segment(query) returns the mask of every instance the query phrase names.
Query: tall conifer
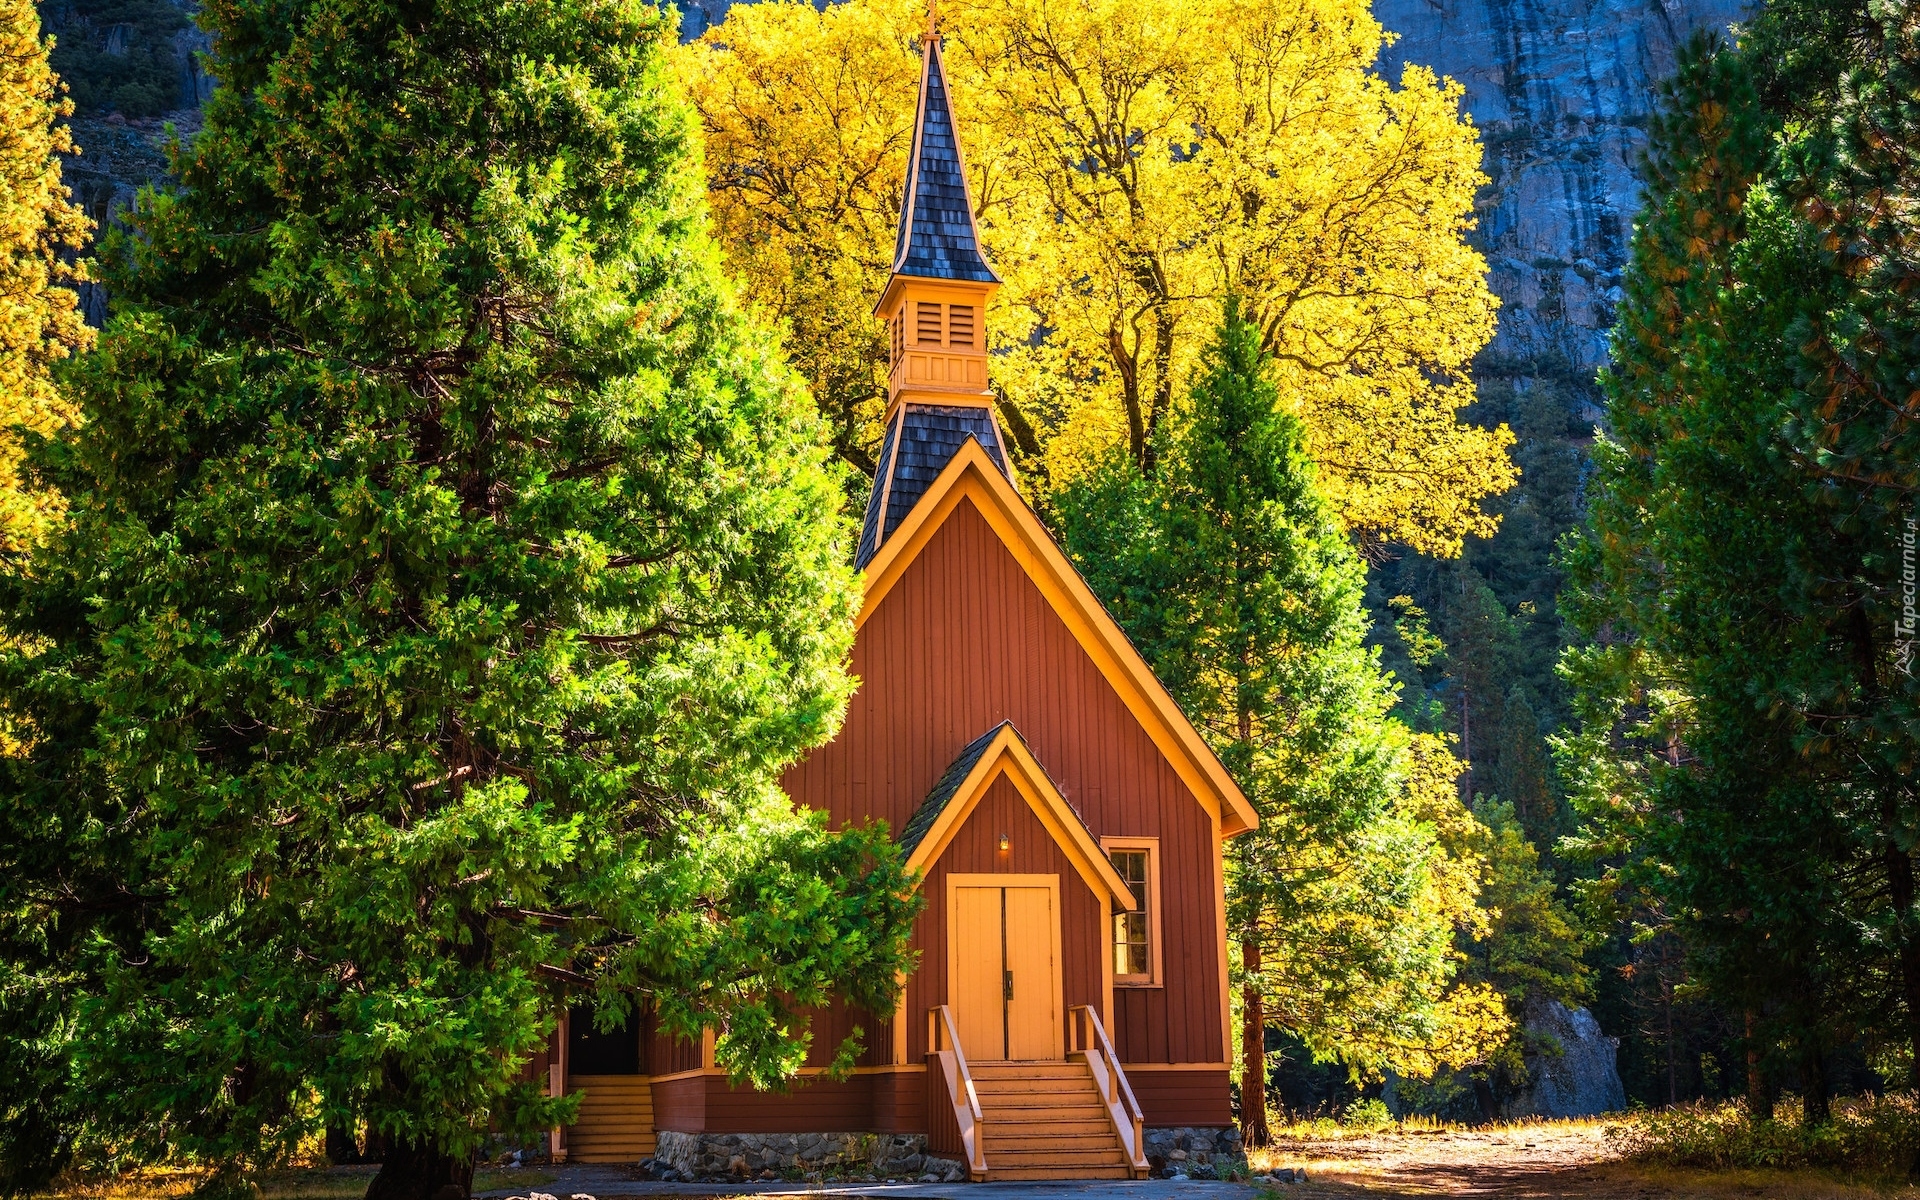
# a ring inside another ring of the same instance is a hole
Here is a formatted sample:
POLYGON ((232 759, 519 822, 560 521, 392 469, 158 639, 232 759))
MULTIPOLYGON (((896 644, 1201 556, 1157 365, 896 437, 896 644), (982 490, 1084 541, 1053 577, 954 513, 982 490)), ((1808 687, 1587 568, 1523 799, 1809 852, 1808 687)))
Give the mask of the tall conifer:
POLYGON ((1613 437, 1596 447, 1589 533, 1568 546, 1570 620, 1595 642, 1565 660, 1584 728, 1565 748, 1594 853, 1610 861, 1604 881, 1686 942, 1688 973, 1746 1020, 1756 1048, 1751 1094, 1765 1095, 1763 1072, 1773 1046, 1798 1069, 1809 1121, 1825 1117, 1825 1058, 1834 1041, 1880 1025, 1897 1004, 1897 989, 1869 960, 1885 904, 1857 885, 1860 848, 1846 811, 1873 785, 1864 759, 1835 772, 1801 706, 1816 696, 1840 703, 1849 633, 1861 610, 1842 597, 1859 561, 1860 541, 1829 523, 1786 439, 1801 310, 1829 302, 1838 278, 1821 273, 1813 236, 1766 178, 1773 127, 1740 55, 1704 37, 1689 46, 1650 138, 1648 206, 1639 223, 1607 390, 1613 437))
POLYGON ((595 999, 606 1021, 645 1003, 681 1035, 718 1028, 717 1057, 742 1080, 778 1085, 807 1054, 805 1009, 836 995, 889 1012, 910 909, 895 851, 875 830, 836 834, 788 809, 775 773, 837 726, 855 597, 838 497, 811 405, 766 334, 741 318, 715 265, 691 120, 662 67, 673 27, 644 0, 213 2, 204 7, 223 84, 179 164, 180 193, 149 196, 103 254, 116 309, 98 348, 70 377, 86 420, 45 457, 72 510, 28 572, 6 581, 6 613, 32 644, 0 661, 0 700, 33 743, 0 780, 0 943, 9 966, 62 998, 59 1027, 0 1031, 57 1045, 98 1132, 137 1152, 185 1151, 222 1165, 210 1188, 286 1153, 314 1129, 363 1124, 386 1148, 373 1200, 466 1191, 475 1151, 493 1131, 532 1135, 568 1113, 525 1068, 570 1000, 595 999))
POLYGON ((1261 815, 1261 828, 1229 843, 1228 921, 1243 958, 1242 1127, 1251 1144, 1266 1139, 1264 1031, 1271 1025, 1292 1032, 1317 1053, 1366 1071, 1387 1066, 1420 1075, 1476 1060, 1503 1037, 1506 1023, 1489 991, 1448 992, 1458 962, 1454 933, 1480 923, 1473 818, 1453 793, 1459 763, 1432 738, 1418 738, 1389 716, 1396 690, 1365 643, 1364 566, 1315 485, 1299 421, 1281 407, 1255 328, 1231 302, 1188 403, 1170 422, 1151 481, 1121 457, 1062 492, 1059 505, 1067 543, 1091 583, 1225 762, 1261 815))

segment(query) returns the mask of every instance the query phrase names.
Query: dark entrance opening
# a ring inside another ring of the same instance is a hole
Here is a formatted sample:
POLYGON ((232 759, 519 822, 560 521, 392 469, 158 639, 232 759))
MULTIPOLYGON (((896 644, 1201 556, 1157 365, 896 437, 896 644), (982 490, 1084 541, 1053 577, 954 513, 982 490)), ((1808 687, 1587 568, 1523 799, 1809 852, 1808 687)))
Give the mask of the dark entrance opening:
POLYGON ((568 1070, 571 1075, 638 1075, 642 1070, 640 1051, 640 1022, 636 1014, 629 1012, 623 1025, 604 1032, 595 1021, 593 1008, 587 1004, 572 1008, 569 1015, 568 1070))

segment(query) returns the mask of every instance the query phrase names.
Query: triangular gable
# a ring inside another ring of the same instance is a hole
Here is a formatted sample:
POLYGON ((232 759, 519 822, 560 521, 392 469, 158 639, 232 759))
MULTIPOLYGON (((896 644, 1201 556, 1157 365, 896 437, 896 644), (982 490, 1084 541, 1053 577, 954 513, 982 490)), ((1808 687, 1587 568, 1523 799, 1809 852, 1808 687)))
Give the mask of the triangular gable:
POLYGON ((1123 911, 1138 907, 1132 893, 1079 815, 1073 810, 1012 723, 1004 721, 966 746, 904 828, 900 840, 908 855, 907 867, 924 873, 936 861, 997 779, 1007 777, 1095 894, 1104 894, 1123 911))
POLYGON ((1223 836, 1234 836, 1256 828, 1259 820, 1241 790, 1027 505, 977 441, 969 438, 956 452, 919 501, 867 564, 863 605, 855 626, 863 626, 949 515, 963 501, 970 500, 1190 790, 1217 821, 1223 836))

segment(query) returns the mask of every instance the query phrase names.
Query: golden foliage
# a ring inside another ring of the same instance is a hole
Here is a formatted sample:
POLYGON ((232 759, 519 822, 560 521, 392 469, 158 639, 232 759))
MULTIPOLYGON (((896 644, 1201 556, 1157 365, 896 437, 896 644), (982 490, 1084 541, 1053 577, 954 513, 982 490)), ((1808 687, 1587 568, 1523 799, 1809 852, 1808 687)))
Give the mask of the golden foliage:
POLYGON ((1284 913, 1266 919, 1286 922, 1289 954, 1269 954, 1262 975, 1270 1022, 1296 1031, 1315 1053, 1337 1058, 1358 1076, 1377 1078, 1387 1069, 1416 1079, 1484 1062, 1505 1044, 1514 1029, 1503 998, 1489 985, 1459 980, 1460 954, 1455 934, 1478 938, 1488 931, 1489 915, 1479 902, 1486 862, 1476 846, 1485 832, 1458 796, 1457 779, 1464 766, 1440 738, 1427 734, 1409 735, 1389 814, 1354 836, 1310 839, 1290 849, 1285 870, 1299 881, 1284 913))
POLYGON ((49 380, 49 365, 74 350, 91 344, 91 332, 80 318, 74 293, 63 285, 78 278, 78 271, 60 260, 61 252, 83 248, 91 224, 69 200, 61 180, 60 153, 73 150, 68 129, 58 122, 73 109, 47 63, 48 43, 41 41, 38 17, 31 0, 0 0, 0 553, 15 553, 32 540, 59 509, 58 496, 25 486, 18 474, 22 451, 15 425, 46 434, 74 417, 49 380))
MULTIPOLYGON (((1197 8, 1170 0, 950 0, 942 9, 952 89, 987 250, 1006 283, 993 308, 993 384, 1030 471, 1060 482, 1118 444, 1150 469, 1157 430, 1186 384, 1230 290, 1244 296, 1276 361, 1283 402, 1301 414, 1323 486, 1350 531, 1444 555, 1495 525, 1478 501, 1512 486, 1511 434, 1463 424, 1458 412, 1474 398, 1464 367, 1492 333, 1495 309, 1480 256, 1464 243, 1481 174, 1477 136, 1458 110, 1460 89, 1412 66, 1395 88, 1370 71, 1386 37, 1362 0, 1239 0, 1197 8)), ((883 383, 881 330, 864 314, 885 281, 908 148, 924 8, 902 0, 850 0, 819 12, 800 0, 739 6, 680 60, 704 123, 719 232, 748 293, 793 324, 793 356, 861 465, 869 460, 883 383)))
POLYGON ((706 132, 710 190, 716 231, 748 300, 788 322, 787 350, 830 423, 837 452, 871 476, 886 392, 884 328, 871 312, 891 265, 919 65, 907 29, 920 11, 912 1, 832 4, 817 12, 810 3, 778 1, 735 6, 718 34, 679 49, 680 72, 690 80, 706 132))

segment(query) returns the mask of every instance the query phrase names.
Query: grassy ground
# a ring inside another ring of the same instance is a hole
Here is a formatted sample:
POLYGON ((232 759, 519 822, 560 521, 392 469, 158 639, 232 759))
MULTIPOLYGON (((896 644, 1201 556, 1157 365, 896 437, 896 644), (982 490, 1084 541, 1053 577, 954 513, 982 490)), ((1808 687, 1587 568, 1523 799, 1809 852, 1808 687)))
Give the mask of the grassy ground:
POLYGON ((1847 1178, 1817 1171, 1692 1171, 1622 1161, 1607 1136, 1607 1120, 1579 1120, 1467 1128, 1434 1124, 1397 1126, 1371 1131, 1348 1130, 1324 1123, 1278 1131, 1276 1145, 1249 1156, 1255 1169, 1304 1168, 1309 1183, 1273 1189, 1292 1200, 1345 1197, 1491 1196, 1561 1200, 1750 1200, 1920 1200, 1920 1187, 1889 1181, 1847 1178))

